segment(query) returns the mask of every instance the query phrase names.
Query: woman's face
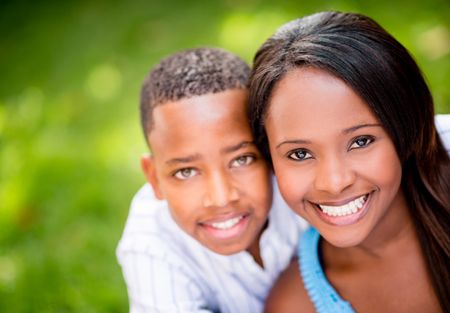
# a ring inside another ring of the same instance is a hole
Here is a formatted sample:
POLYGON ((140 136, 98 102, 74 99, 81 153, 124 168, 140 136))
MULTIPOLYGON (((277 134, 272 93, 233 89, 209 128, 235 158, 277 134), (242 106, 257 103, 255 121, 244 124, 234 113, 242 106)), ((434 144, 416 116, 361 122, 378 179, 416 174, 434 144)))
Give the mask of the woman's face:
POLYGON ((348 247, 358 245, 377 233, 387 235, 401 223, 406 207, 400 186, 402 172, 401 165, 392 141, 380 123, 363 100, 341 80, 321 70, 312 68, 300 68, 291 71, 278 83, 272 93, 265 122, 274 168, 282 195, 293 210, 304 218, 322 234, 328 242, 339 247, 348 247))

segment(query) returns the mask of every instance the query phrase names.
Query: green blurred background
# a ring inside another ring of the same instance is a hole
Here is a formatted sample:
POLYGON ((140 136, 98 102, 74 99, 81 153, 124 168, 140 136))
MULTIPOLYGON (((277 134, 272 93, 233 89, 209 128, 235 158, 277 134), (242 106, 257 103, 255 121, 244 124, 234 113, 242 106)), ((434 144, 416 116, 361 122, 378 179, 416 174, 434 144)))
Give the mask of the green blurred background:
POLYGON ((126 289, 115 256, 115 248, 120 237, 132 196, 145 181, 139 166, 139 156, 147 150, 138 123, 138 98, 141 82, 151 66, 165 55, 181 49, 207 45, 220 46, 235 52, 250 62, 258 46, 281 24, 291 19, 320 10, 332 9, 365 13, 378 21, 412 52, 427 77, 435 97, 437 112, 450 113, 450 4, 449 0, 405 1, 354 1, 350 0, 318 1, 281 0, 277 1, 252 0, 196 1, 171 0, 149 1, 0 1, 0 187, 0 312, 126 312, 128 308, 126 289))

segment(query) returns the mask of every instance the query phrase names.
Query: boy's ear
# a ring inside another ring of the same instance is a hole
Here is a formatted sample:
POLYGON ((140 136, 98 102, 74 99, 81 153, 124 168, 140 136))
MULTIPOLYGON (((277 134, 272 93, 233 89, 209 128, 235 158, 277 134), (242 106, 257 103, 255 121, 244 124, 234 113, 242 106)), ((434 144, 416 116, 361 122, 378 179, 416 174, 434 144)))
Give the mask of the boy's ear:
POLYGON ((155 195, 157 199, 161 200, 165 199, 164 198, 161 191, 159 186, 159 182, 156 174, 156 170, 153 158, 150 154, 144 154, 141 158, 141 167, 148 181, 152 187, 155 195))

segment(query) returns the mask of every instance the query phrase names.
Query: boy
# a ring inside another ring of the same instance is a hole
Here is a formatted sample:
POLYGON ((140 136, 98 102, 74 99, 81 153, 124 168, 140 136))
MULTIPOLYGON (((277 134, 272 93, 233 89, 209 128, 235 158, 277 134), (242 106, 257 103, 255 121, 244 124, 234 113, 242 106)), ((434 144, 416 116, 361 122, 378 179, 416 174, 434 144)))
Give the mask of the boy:
POLYGON ((152 154, 142 158, 141 164, 150 185, 144 186, 134 198, 125 230, 117 251, 127 285, 131 312, 217 312, 250 313, 261 312, 264 300, 274 280, 289 262, 294 252, 299 232, 306 226, 283 203, 276 187, 272 190, 271 175, 267 165, 255 145, 247 118, 247 79, 250 71, 248 65, 236 56, 221 49, 201 48, 177 53, 162 60, 150 73, 143 85, 141 96, 141 122, 152 154))

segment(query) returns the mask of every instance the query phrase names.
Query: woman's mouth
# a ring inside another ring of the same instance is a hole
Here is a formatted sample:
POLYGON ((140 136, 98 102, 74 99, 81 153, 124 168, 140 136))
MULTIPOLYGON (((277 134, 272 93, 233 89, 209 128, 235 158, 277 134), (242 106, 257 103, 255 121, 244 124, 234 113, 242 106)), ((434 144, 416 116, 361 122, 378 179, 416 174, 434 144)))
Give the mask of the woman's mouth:
POLYGON ((364 217, 368 210, 369 206, 369 202, 371 198, 371 193, 357 197, 359 198, 354 199, 343 203, 341 202, 337 205, 330 205, 333 203, 321 204, 315 203, 314 205, 316 208, 318 214, 322 220, 329 224, 339 226, 344 226, 353 224, 357 222, 364 217))
POLYGON ((322 205, 318 204, 319 208, 326 214, 333 217, 338 216, 345 216, 357 213, 357 211, 364 207, 365 202, 367 201, 368 195, 364 195, 360 197, 348 202, 343 205, 338 206, 322 205))

